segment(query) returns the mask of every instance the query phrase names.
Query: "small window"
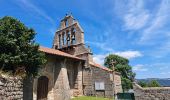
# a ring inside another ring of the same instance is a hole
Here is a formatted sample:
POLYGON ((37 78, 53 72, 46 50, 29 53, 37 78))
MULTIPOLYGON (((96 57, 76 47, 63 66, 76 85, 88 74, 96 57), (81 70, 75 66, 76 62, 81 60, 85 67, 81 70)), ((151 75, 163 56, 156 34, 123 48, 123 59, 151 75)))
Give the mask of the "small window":
POLYGON ((66 18, 65 23, 65 27, 68 27, 68 20, 66 18))
POLYGON ((95 90, 105 90, 104 83, 105 82, 95 82, 95 90))

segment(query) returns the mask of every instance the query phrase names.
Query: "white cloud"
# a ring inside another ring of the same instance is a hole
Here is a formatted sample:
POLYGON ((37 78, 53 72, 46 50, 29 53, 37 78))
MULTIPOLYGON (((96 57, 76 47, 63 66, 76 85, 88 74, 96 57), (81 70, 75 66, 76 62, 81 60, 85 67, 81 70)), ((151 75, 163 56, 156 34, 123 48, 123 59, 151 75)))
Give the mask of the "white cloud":
POLYGON ((130 0, 129 5, 127 11, 124 16, 125 28, 131 30, 137 30, 142 28, 146 25, 148 20, 150 16, 147 10, 143 7, 144 5, 144 4, 143 0, 138 1, 134 0, 130 0))
POLYGON ((86 41, 86 44, 90 44, 95 46, 101 49, 102 50, 106 51, 113 52, 113 49, 106 45, 108 44, 104 43, 96 42, 86 41))
POLYGON ((142 37, 140 38, 140 42, 145 42, 154 38, 158 37, 158 38, 163 36, 167 36, 166 31, 168 31, 163 28, 166 28, 165 25, 170 22, 169 20, 170 14, 170 4, 169 0, 163 0, 161 3, 157 12, 152 14, 152 20, 151 18, 150 23, 148 27, 143 30, 142 37))
POLYGON ((130 0, 126 1, 120 0, 116 0, 115 3, 115 9, 116 13, 120 14, 120 16, 122 19, 124 23, 123 28, 127 30, 137 30, 142 28, 147 25, 148 21, 150 17, 150 14, 149 14, 147 9, 144 8, 144 1, 142 0, 130 0))
POLYGON ((141 0, 127 0, 129 1, 116 0, 115 6, 116 6, 114 11, 116 11, 116 13, 120 13, 120 14, 119 18, 120 17, 124 23, 123 28, 123 29, 128 30, 132 31, 130 32, 138 31, 140 31, 136 33, 140 33, 139 41, 138 39, 139 44, 151 44, 156 42, 154 40, 158 38, 166 37, 169 34, 166 34, 168 29, 168 31, 170 31, 169 28, 166 28, 167 24, 170 24, 170 19, 169 21, 170 13, 170 1, 168 0, 162 0, 160 4, 154 8, 153 7, 151 12, 151 10, 146 8, 147 1, 141 0), (123 12, 121 13, 119 12, 123 12))
POLYGON ((143 56, 141 52, 137 51, 124 51, 122 52, 115 52, 114 54, 124 57, 128 59, 130 59, 143 56))
POLYGON ((133 71, 148 71, 148 69, 144 68, 145 66, 141 64, 137 64, 139 65, 135 65, 133 68, 133 71))
POLYGON ((124 23, 123 24, 123 30, 128 30, 128 33, 133 37, 135 36, 135 39, 136 40, 132 41, 134 44, 139 45, 152 46, 151 48, 155 49, 154 51, 150 49, 150 50, 147 51, 149 56, 160 58, 160 57, 164 57, 169 54, 170 54, 170 30, 168 26, 170 25, 170 19, 169 21, 170 15, 170 1, 168 0, 163 0, 159 2, 161 3, 154 4, 153 8, 147 8, 148 4, 148 1, 144 0, 130 0, 126 1, 122 0, 116 0, 117 3, 115 4, 116 8, 114 11, 117 13, 120 13, 120 17, 124 23), (133 33, 139 33, 134 35, 133 33))
POLYGON ((170 74, 170 72, 162 72, 159 74, 169 76, 170 74))
POLYGON ((128 59, 131 59, 143 56, 141 52, 137 51, 125 51, 121 52, 120 51, 111 53, 104 54, 94 55, 94 56, 93 60, 98 63, 102 65, 104 64, 104 61, 105 57, 109 55, 110 54, 114 54, 124 57, 128 59))
POLYGON ((149 14, 145 12, 139 12, 139 14, 135 14, 131 13, 126 15, 124 18, 125 24, 125 28, 131 30, 136 30, 140 29, 145 26, 148 20, 149 16, 149 14))
POLYGON ((20 6, 22 8, 28 11, 35 12, 37 12, 35 13, 42 17, 48 21, 52 24, 55 25, 54 21, 55 22, 48 14, 47 14, 41 9, 39 8, 35 5, 29 1, 27 0, 16 0, 19 1, 15 3, 20 6))
POLYGON ((104 60, 107 55, 108 54, 104 54, 102 55, 94 55, 93 60, 99 64, 102 65, 104 64, 104 60))

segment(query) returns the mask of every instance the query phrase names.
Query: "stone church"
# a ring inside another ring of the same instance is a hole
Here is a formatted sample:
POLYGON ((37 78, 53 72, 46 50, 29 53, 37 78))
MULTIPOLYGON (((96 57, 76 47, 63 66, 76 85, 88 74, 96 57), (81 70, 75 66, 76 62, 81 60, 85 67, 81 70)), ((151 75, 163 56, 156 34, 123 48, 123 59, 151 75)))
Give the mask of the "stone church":
POLYGON ((84 39, 84 34, 85 34, 78 21, 74 19, 72 15, 67 15, 61 20, 60 25, 55 34, 55 36, 53 42, 52 48, 42 47, 41 46, 39 50, 45 53, 46 54, 47 62, 45 66, 38 72, 40 73, 38 77, 33 79, 32 78, 24 80, 23 92, 23 96, 24 100, 69 100, 73 97, 85 95, 90 96, 99 96, 104 97, 111 98, 117 93, 122 91, 120 73, 111 70, 98 64, 93 61, 93 54, 90 48, 85 46, 84 39))

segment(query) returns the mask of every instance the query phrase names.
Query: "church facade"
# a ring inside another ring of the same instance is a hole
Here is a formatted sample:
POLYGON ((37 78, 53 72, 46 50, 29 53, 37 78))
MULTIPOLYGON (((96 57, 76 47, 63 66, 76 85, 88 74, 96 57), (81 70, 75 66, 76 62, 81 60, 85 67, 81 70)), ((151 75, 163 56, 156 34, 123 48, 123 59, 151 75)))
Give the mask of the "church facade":
POLYGON ((103 97, 112 98, 116 93, 121 92, 122 92, 120 73, 111 70, 98 64, 93 61, 93 54, 90 48, 85 46, 84 39, 84 32, 80 25, 78 21, 74 19, 72 15, 67 15, 60 21, 60 26, 57 30, 54 38, 52 48, 40 47, 40 51, 44 52, 46 54, 47 62, 45 66, 39 72, 39 76, 33 79, 31 78, 24 80, 24 87, 23 91, 24 97, 25 100, 70 100, 72 96, 73 97, 85 95, 90 96, 99 96, 103 97))

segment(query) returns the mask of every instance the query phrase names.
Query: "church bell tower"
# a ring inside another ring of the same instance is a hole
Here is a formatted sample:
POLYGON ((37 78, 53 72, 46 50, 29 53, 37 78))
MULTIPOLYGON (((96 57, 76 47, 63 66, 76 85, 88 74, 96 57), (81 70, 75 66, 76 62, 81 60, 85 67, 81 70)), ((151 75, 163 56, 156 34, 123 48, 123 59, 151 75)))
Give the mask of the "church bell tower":
POLYGON ((56 49, 57 49, 64 52, 68 53, 75 56, 83 58, 87 60, 87 59, 91 59, 92 61, 92 53, 90 49, 85 46, 84 39, 84 32, 80 25, 78 21, 74 19, 72 15, 67 15, 60 21, 60 25, 55 34, 55 36, 53 42, 53 47, 51 48, 56 49))
POLYGON ((64 17, 65 18, 61 20, 60 25, 57 31, 56 31, 54 40, 53 44, 53 48, 57 49, 64 50, 64 48, 67 48, 74 47, 74 45, 84 44, 84 32, 80 26, 78 22, 78 21, 75 20, 72 15, 67 15, 64 17))

